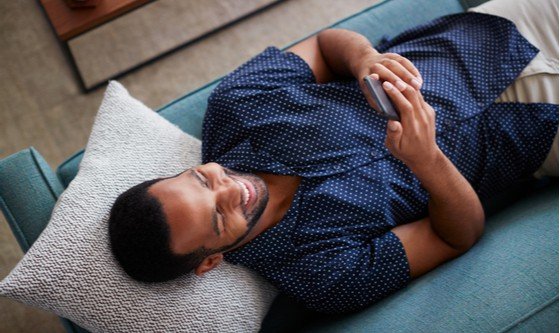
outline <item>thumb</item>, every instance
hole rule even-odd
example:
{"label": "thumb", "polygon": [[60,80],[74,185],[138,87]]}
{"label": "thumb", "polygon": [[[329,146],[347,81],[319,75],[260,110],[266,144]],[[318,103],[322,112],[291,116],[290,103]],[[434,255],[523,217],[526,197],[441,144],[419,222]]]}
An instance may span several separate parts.
{"label": "thumb", "polygon": [[399,147],[399,144],[402,132],[402,128],[401,123],[397,121],[389,120],[387,124],[387,139],[388,143],[392,145],[394,148]]}

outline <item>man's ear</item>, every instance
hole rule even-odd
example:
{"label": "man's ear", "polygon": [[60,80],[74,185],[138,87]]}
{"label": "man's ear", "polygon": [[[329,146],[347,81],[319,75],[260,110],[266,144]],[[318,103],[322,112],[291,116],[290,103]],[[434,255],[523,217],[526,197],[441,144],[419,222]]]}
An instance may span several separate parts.
{"label": "man's ear", "polygon": [[223,254],[221,253],[216,253],[206,257],[199,266],[195,269],[195,273],[197,276],[201,276],[205,273],[211,270],[217,266],[223,259]]}

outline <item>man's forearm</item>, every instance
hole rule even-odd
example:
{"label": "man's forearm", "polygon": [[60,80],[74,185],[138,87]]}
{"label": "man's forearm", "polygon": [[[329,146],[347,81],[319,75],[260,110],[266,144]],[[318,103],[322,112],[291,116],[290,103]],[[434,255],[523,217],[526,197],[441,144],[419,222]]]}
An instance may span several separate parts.
{"label": "man's forearm", "polygon": [[[456,249],[465,250],[471,247],[482,234],[484,227],[484,211],[475,191],[447,157],[439,150],[434,159],[429,163],[424,163],[409,167],[417,176],[430,195],[429,206],[431,225],[435,232],[445,241]],[[352,76],[358,80],[363,68],[362,62],[372,55],[379,54],[364,36],[351,31],[338,29],[328,29],[318,34],[317,39],[322,56],[330,71],[339,76]]]}
{"label": "man's forearm", "polygon": [[473,245],[483,233],[485,217],[482,205],[476,193],[470,184],[460,173],[450,160],[440,150],[433,162],[410,167],[430,195],[429,206],[429,212],[432,228],[442,239],[455,248],[465,251]]}
{"label": "man's forearm", "polygon": [[318,41],[321,52],[325,61],[333,73],[342,77],[353,77],[357,78],[357,70],[359,59],[369,54],[378,54],[369,41],[363,36],[357,33],[348,30],[336,29],[330,29],[322,31],[318,35]]}

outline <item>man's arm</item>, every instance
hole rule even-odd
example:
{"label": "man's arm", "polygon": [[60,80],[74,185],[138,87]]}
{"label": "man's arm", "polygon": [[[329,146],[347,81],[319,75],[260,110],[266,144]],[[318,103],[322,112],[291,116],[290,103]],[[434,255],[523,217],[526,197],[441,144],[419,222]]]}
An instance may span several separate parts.
{"label": "man's arm", "polygon": [[[361,81],[362,75],[371,75],[373,69],[373,76],[392,83],[393,90],[385,90],[401,113],[401,122],[389,121],[387,125],[397,125],[397,131],[387,130],[386,144],[393,155],[405,163],[415,174],[430,194],[429,209],[431,216],[418,221],[398,226],[391,230],[402,241],[408,260],[412,277],[417,277],[433,269],[443,263],[464,253],[478,240],[484,229],[484,212],[476,194],[470,185],[435,144],[435,112],[423,99],[419,91],[408,85],[401,91],[394,86],[401,77],[395,73],[389,74],[383,69],[387,66],[376,66],[375,59],[379,60],[378,54],[363,36],[349,31],[330,29],[297,44],[288,50],[300,56],[310,66],[318,83],[327,82],[337,76],[355,75]],[[406,80],[407,75],[417,72],[413,66],[407,65],[408,59],[401,60],[409,70],[400,72]],[[372,50],[360,52],[368,48]]]}
{"label": "man's arm", "polygon": [[433,162],[410,167],[420,181],[422,185],[430,194],[429,207],[429,214],[432,226],[436,233],[451,246],[460,251],[466,251],[479,239],[483,232],[485,217],[482,205],[476,193],[470,184],[460,173],[450,160],[440,151]]}
{"label": "man's arm", "polygon": [[363,35],[348,30],[336,29],[328,29],[320,32],[317,36],[319,47],[328,66],[335,75],[342,77],[352,77],[359,79],[368,74],[360,74],[361,65],[368,59],[378,57],[380,54]]}
{"label": "man's arm", "polygon": [[382,85],[401,114],[401,122],[389,120],[385,145],[393,155],[406,164],[411,171],[415,174],[430,195],[429,207],[431,223],[435,232],[452,247],[459,250],[466,250],[472,246],[481,235],[484,227],[484,212],[480,201],[476,193],[469,183],[444,154],[437,145],[435,138],[435,110],[425,102],[421,94],[417,91],[410,87],[401,92],[394,88],[388,81]]}
{"label": "man's arm", "polygon": [[294,45],[286,50],[295,54],[301,58],[308,64],[314,75],[317,83],[326,83],[335,80],[335,75],[327,64],[319,46],[317,35],[314,35]]}
{"label": "man's arm", "polygon": [[[351,31],[338,29],[327,29],[298,43],[287,50],[296,54],[306,61],[314,74],[318,83],[324,83],[329,82],[338,77],[351,77],[360,78],[358,67],[365,60],[372,57],[376,57],[380,54],[373,47],[366,38],[359,34]],[[369,73],[360,76],[362,78]]]}
{"label": "man's arm", "polygon": [[391,230],[401,240],[409,261],[411,277],[414,278],[424,274],[445,262],[462,254],[470,249],[482,235],[484,228],[484,212],[478,197],[468,182],[442,152],[433,164],[422,167],[411,169],[419,179],[430,195],[429,204],[429,217],[415,222],[397,226]]}
{"label": "man's arm", "polygon": [[386,81],[383,86],[401,114],[401,122],[388,121],[386,145],[393,155],[406,164],[417,177],[430,195],[429,206],[429,218],[396,227],[392,230],[402,242],[408,257],[412,276],[416,277],[438,266],[442,263],[465,252],[474,245],[483,233],[485,216],[481,203],[474,189],[439,148],[435,141],[435,111],[425,101],[419,92],[410,87],[401,92]]}
{"label": "man's arm", "polygon": [[413,85],[416,89],[420,89],[422,81],[421,75],[414,65],[407,59],[395,53],[379,53],[364,36],[352,31],[341,29],[327,29],[293,46],[287,50],[300,56],[310,67],[318,83],[325,83],[341,77],[352,77],[356,78],[370,105],[377,110],[377,106],[369,94],[363,80],[365,76],[370,75],[374,78],[383,81],[389,81],[403,90],[407,83]]}
{"label": "man's arm", "polygon": [[379,54],[365,37],[357,33],[348,30],[336,29],[327,29],[300,42],[286,50],[294,53],[301,57],[309,66],[315,76],[317,83],[326,83],[334,80],[338,78],[353,77],[358,78],[359,74],[357,70],[359,59],[366,58],[379,55]]}

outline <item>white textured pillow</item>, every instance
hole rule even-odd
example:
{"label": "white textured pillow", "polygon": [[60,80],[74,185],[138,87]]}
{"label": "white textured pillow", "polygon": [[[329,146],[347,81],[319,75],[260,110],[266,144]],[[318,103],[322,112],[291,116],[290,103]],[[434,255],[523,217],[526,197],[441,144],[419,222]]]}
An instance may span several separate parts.
{"label": "white textured pillow", "polygon": [[277,291],[263,279],[247,269],[223,262],[219,267],[201,277],[192,274],[170,282],[155,284],[143,284],[128,277],[113,258],[109,245],[107,227],[109,211],[117,196],[132,186],[145,180],[173,175],[200,163],[200,141],[188,135],[129,95],[126,89],[116,81],[111,81],[108,87],[93,127],[78,174],[58,200],[48,225],[18,265],[0,284],[0,294],[53,312],[95,332],[244,332],[257,331]]}

